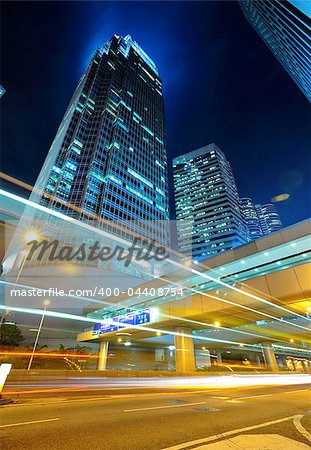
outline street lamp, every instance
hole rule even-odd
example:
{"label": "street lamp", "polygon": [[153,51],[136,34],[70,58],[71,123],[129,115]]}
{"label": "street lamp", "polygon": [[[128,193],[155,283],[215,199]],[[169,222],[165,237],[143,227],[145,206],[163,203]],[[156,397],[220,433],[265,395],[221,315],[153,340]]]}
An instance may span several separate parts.
{"label": "street lamp", "polygon": [[40,322],[37,332],[36,338],[34,343],[32,352],[28,365],[27,370],[30,370],[33,360],[35,351],[37,347],[38,342],[42,327],[45,315],[45,313],[47,309],[47,307],[50,303],[51,302],[47,299],[43,301],[44,307],[44,309]]}

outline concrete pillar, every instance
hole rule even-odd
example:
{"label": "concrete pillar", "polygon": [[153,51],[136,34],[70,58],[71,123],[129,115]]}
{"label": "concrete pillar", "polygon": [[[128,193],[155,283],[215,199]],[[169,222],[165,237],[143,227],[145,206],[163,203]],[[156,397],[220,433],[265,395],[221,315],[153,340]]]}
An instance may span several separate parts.
{"label": "concrete pillar", "polygon": [[191,335],[193,329],[185,327],[178,327],[174,330],[179,334],[174,336],[175,340],[175,351],[176,371],[181,373],[186,372],[194,372],[196,367],[195,363],[195,359],[193,338],[188,336],[183,335]]}
{"label": "concrete pillar", "polygon": [[97,369],[100,370],[106,370],[107,361],[108,351],[109,342],[107,341],[101,340],[99,346],[98,361],[98,365]]}
{"label": "concrete pillar", "polygon": [[307,360],[303,360],[302,363],[303,368],[304,372],[308,373],[309,371],[309,364]]}
{"label": "concrete pillar", "polygon": [[262,351],[266,367],[271,370],[274,371],[278,371],[278,365],[275,356],[273,348],[271,344],[269,343],[266,343],[262,344]]}
{"label": "concrete pillar", "polygon": [[260,356],[258,355],[256,355],[256,363],[258,367],[261,367],[262,366]]}
{"label": "concrete pillar", "polygon": [[222,363],[222,356],[220,351],[218,351],[217,354],[217,364],[221,365]]}

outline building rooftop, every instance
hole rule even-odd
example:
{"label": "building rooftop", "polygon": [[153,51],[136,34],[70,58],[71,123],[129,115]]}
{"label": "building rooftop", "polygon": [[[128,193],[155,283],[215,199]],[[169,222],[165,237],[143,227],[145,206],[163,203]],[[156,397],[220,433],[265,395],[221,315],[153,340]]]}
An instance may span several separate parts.
{"label": "building rooftop", "polygon": [[197,157],[208,153],[212,151],[218,152],[224,156],[224,154],[215,143],[212,143],[195,150],[181,155],[173,159],[173,164],[178,164],[183,163],[187,161],[189,161]]}

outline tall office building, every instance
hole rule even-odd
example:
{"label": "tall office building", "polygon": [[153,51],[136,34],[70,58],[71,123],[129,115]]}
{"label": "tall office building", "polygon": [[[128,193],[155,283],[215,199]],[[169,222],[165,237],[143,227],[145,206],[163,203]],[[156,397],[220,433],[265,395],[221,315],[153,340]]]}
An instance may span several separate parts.
{"label": "tall office building", "polygon": [[167,168],[164,123],[164,106],[161,81],[155,64],[144,51],[129,35],[125,37],[114,36],[95,52],[74,93],[41,171],[30,200],[80,220],[89,222],[96,227],[103,227],[103,220],[110,220],[120,223],[161,243],[168,243],[168,230],[165,222],[169,218],[168,201]]}
{"label": "tall office building", "polygon": [[311,101],[311,79],[310,75],[311,57],[311,10],[309,1],[300,0],[240,0],[240,4],[245,16],[292,78],[307,98]]}
{"label": "tall office building", "polygon": [[270,234],[283,228],[283,226],[275,205],[271,203],[267,204],[262,204],[264,205],[256,204],[255,206],[259,220],[260,225],[263,236]]}
{"label": "tall office building", "polygon": [[239,246],[247,242],[247,235],[241,213],[237,188],[230,164],[226,159],[224,154],[214,143],[177,157],[173,161],[173,169],[176,213],[179,251],[186,255],[194,257],[207,257]]}
{"label": "tall office building", "polygon": [[248,232],[250,241],[255,240],[263,236],[263,235],[258,215],[254,203],[250,198],[245,197],[240,199],[241,211],[244,218],[246,227]]}
{"label": "tall office building", "polygon": [[271,203],[262,205],[260,204],[254,204],[253,200],[245,197],[240,199],[241,210],[248,233],[248,240],[252,241],[264,236],[268,235],[283,228],[281,220],[278,213],[275,205]]}

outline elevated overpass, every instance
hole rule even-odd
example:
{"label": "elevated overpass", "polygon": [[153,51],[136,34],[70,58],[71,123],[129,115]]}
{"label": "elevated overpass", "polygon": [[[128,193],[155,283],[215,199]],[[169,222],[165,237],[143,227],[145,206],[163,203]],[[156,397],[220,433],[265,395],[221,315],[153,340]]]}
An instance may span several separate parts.
{"label": "elevated overpass", "polygon": [[[26,327],[35,325],[38,314],[42,314],[42,299],[35,296],[15,299],[7,297],[12,285],[16,288],[33,287],[37,290],[51,286],[62,287],[70,286],[88,289],[97,284],[118,288],[118,295],[97,295],[90,298],[81,294],[62,298],[51,296],[51,305],[46,312],[50,328],[44,332],[52,334],[67,333],[71,336],[77,334],[79,342],[100,343],[100,369],[105,368],[108,342],[113,346],[143,347],[155,349],[161,359],[174,352],[178,371],[192,371],[195,366],[194,352],[203,349],[209,359],[208,350],[219,352],[237,349],[257,352],[263,350],[267,364],[276,369],[273,349],[282,354],[310,359],[311,346],[310,337],[311,325],[310,276],[310,219],[261,239],[204,261],[194,261],[174,254],[165,262],[137,268],[135,273],[121,273],[117,267],[95,266],[85,264],[31,265],[24,261],[24,249],[20,233],[12,234],[12,229],[23,213],[25,206],[37,209],[38,205],[29,205],[26,200],[17,195],[2,190],[1,197],[3,207],[0,212],[8,237],[5,243],[8,248],[6,256],[15,258],[15,262],[0,279],[3,299],[2,309],[14,310],[22,316]],[[100,239],[110,245],[117,240],[116,236],[49,210],[42,209],[43,222],[52,223],[56,231],[67,229],[69,235],[77,235],[82,239]],[[146,312],[146,322],[134,323],[128,316],[139,316]],[[92,329],[82,332],[84,322],[88,322]]]}
{"label": "elevated overpass", "polygon": [[[158,346],[169,348],[175,347],[176,363],[180,371],[194,371],[194,347],[204,346],[219,349],[227,348],[262,349],[267,365],[271,368],[277,369],[273,348],[282,354],[301,354],[311,360],[311,322],[310,221],[308,220],[238,248],[204,261],[184,261],[184,267],[139,286],[138,295],[131,291],[109,299],[115,305],[102,308],[86,308],[83,313],[90,318],[106,319],[112,325],[107,327],[101,333],[92,329],[78,335],[78,340],[82,342],[99,341],[104,353],[108,342],[115,342],[124,330],[130,338],[129,342],[141,345],[153,343]],[[158,310],[151,323],[135,327],[118,323],[118,317],[124,317],[127,312],[144,311],[146,307]],[[180,295],[160,295],[161,289],[179,288],[184,292]],[[119,303],[127,307],[118,308]]]}

